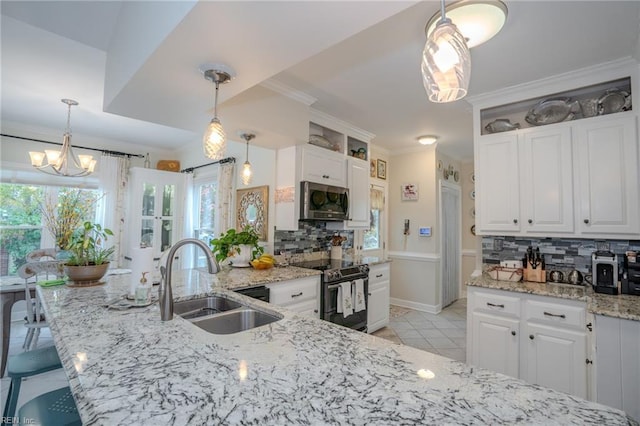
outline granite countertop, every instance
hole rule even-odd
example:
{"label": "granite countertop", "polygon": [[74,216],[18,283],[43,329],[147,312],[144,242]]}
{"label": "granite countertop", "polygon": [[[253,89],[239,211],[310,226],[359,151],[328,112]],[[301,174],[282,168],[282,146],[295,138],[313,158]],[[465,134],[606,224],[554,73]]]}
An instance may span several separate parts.
{"label": "granite countertop", "polygon": [[640,321],[640,296],[630,295],[608,295],[594,292],[591,285],[584,286],[549,282],[545,283],[524,282],[524,281],[517,282],[494,280],[485,272],[480,276],[472,278],[465,284],[471,286],[496,289],[521,293],[533,294],[573,300],[585,301],[589,312],[596,314],[625,319]]}
{"label": "granite countertop", "polygon": [[179,317],[161,322],[158,304],[120,311],[105,309],[105,302],[128,291],[130,275],[109,276],[104,285],[85,288],[53,287],[37,289],[43,303],[55,343],[65,368],[84,425],[108,425],[293,424],[514,424],[636,424],[621,411],[495,373],[473,367],[423,351],[394,343],[314,318],[305,317],[284,309],[228,291],[227,286],[239,288],[243,273],[253,277],[253,272],[235,270],[213,276],[197,270],[174,271],[173,292],[178,301],[202,293],[223,295],[281,315],[282,319],[269,325],[230,335],[211,335]]}

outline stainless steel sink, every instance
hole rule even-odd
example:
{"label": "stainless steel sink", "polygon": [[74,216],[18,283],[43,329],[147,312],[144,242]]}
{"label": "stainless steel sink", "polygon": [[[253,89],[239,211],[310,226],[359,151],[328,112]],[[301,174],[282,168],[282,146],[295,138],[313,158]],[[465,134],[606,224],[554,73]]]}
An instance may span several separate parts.
{"label": "stainless steel sink", "polygon": [[191,320],[192,323],[206,331],[215,334],[231,334],[247,330],[272,323],[281,319],[280,317],[264,312],[248,308],[242,308],[217,314],[210,317]]}
{"label": "stainless steel sink", "polygon": [[174,303],[174,313],[188,320],[220,313],[245,306],[240,303],[223,297],[215,296],[210,296],[203,298],[188,300]]}

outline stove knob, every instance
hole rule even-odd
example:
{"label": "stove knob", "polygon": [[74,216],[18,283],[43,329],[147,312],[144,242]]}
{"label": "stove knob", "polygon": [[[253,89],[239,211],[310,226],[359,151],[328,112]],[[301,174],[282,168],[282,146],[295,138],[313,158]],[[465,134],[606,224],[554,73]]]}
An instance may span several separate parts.
{"label": "stove knob", "polygon": [[366,265],[361,265],[360,267],[360,271],[365,274],[368,274],[369,272],[369,266],[365,264]]}

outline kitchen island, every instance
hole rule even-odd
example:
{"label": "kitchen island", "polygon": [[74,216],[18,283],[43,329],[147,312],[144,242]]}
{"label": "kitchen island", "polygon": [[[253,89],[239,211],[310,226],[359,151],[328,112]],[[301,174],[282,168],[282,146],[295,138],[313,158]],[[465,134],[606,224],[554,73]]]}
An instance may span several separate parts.
{"label": "kitchen island", "polygon": [[[222,295],[280,315],[282,319],[269,325],[230,335],[213,335],[178,317],[162,323],[157,305],[120,311],[105,308],[104,303],[127,292],[130,275],[110,276],[104,285],[86,288],[38,287],[57,348],[63,363],[84,424],[186,425],[223,424],[514,424],[635,424],[623,412],[405,346],[401,346],[321,320],[303,317],[281,308],[234,293],[226,287],[242,287],[240,274],[253,274],[260,271],[228,270],[213,276],[197,270],[174,271],[173,293],[177,301],[207,294]],[[279,281],[278,277],[253,275],[254,281],[245,287]],[[286,268],[290,280],[312,272],[298,268]]]}

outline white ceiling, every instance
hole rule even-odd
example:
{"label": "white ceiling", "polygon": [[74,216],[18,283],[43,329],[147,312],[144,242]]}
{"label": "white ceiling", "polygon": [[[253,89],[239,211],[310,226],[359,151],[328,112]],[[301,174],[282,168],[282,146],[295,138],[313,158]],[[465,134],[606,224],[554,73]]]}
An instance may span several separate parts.
{"label": "white ceiling", "polygon": [[[198,72],[205,63],[225,62],[234,68],[238,77],[220,89],[222,118],[226,101],[271,78],[318,99],[312,106],[375,134],[375,143],[393,152],[416,147],[416,137],[422,134],[438,134],[442,150],[460,159],[472,158],[471,108],[466,101],[438,105],[429,102],[422,86],[419,64],[424,43],[424,25],[437,10],[440,2],[343,1],[178,2],[184,17],[172,14],[177,2],[142,2],[135,4],[144,19],[137,21],[133,5],[122,2],[1,1],[2,18],[2,120],[36,126],[63,129],[66,114],[59,98],[74,98],[82,104],[72,114],[74,132],[167,149],[197,140],[211,115],[212,87]],[[471,96],[628,56],[639,56],[640,1],[506,1],[510,12],[505,27],[494,39],[472,50]],[[257,137],[258,145],[276,147],[278,141]]]}

